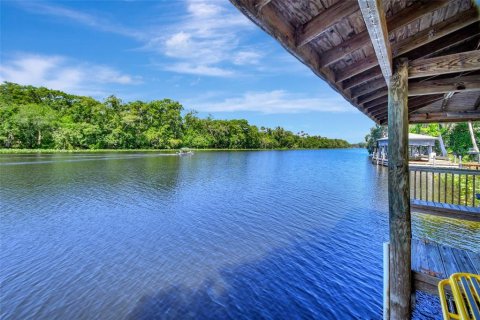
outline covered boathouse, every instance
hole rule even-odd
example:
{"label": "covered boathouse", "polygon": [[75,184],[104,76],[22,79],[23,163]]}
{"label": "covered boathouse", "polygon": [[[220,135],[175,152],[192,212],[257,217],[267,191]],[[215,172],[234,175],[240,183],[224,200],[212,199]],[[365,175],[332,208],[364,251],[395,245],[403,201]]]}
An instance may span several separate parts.
{"label": "covered boathouse", "polygon": [[[434,159],[436,159],[437,155],[435,151],[435,147],[438,147],[442,152],[438,155],[442,160],[447,159],[447,153],[441,136],[435,137],[420,134],[408,133],[409,161],[418,161],[420,164],[424,159],[427,164],[434,164]],[[388,146],[388,137],[384,137],[379,139],[376,141],[377,145],[372,154],[372,162],[379,164],[379,162],[388,164],[387,158]]]}
{"label": "covered boathouse", "polygon": [[[457,170],[453,172],[417,170],[413,174],[408,162],[408,123],[472,121],[480,120],[480,30],[478,6],[471,0],[436,0],[430,1],[388,0],[230,0],[241,12],[271,36],[354,106],[377,124],[388,124],[388,151],[389,245],[387,251],[386,285],[384,307],[384,319],[407,319],[411,317],[412,289],[425,289],[443,277],[454,271],[453,262],[457,260],[457,271],[480,272],[478,254],[466,253],[460,257],[437,246],[430,250],[428,246],[418,248],[415,242],[412,257],[411,209],[422,211],[412,201],[418,198],[417,187],[411,189],[410,183],[426,177],[427,192],[421,191],[421,197],[427,196],[426,209],[431,203],[438,204],[437,213],[455,209],[448,203],[458,201],[455,206],[466,208],[475,216],[478,205],[474,196],[460,194],[455,198],[454,186],[455,176],[473,182],[474,194],[480,184],[474,172]],[[443,174],[447,182],[451,174],[452,190],[444,192],[434,184],[428,188],[430,182]],[[439,273],[422,274],[420,262],[425,260],[442,266]]]}

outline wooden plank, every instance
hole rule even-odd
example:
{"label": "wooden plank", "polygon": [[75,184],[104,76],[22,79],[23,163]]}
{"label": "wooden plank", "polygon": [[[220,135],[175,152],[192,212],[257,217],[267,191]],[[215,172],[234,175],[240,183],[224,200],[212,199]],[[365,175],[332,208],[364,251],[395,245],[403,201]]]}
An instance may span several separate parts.
{"label": "wooden plank", "polygon": [[361,105],[365,104],[364,103],[372,101],[381,97],[383,97],[388,95],[388,91],[386,91],[387,87],[379,89],[378,90],[370,94],[362,96],[356,99],[356,102]]}
{"label": "wooden plank", "polygon": [[480,120],[480,111],[473,112],[446,112],[418,114],[411,114],[409,117],[409,123],[420,123],[443,122],[455,122],[472,121],[476,121]]}
{"label": "wooden plank", "polygon": [[[466,42],[473,41],[474,44],[478,40],[480,33],[480,23],[474,23],[464,28],[459,30],[458,30],[439,39],[430,42],[425,44],[418,48],[408,53],[409,59],[413,60],[421,58],[427,58],[440,55],[445,51],[456,47]],[[464,50],[458,50],[461,51],[466,51]]]}
{"label": "wooden plank", "polygon": [[462,12],[449,19],[434,25],[429,28],[419,32],[410,37],[404,39],[395,43],[392,47],[392,52],[395,57],[400,57],[413,50],[443,37],[470,25],[478,21],[478,14],[475,8],[473,8],[465,12]]}
{"label": "wooden plank", "polygon": [[429,275],[414,271],[412,273],[414,284],[414,289],[429,293],[430,294],[438,296],[438,282],[442,279],[435,277]]}
{"label": "wooden plank", "polygon": [[[473,17],[474,13],[470,9],[465,16],[461,13],[454,17],[456,21],[462,21],[456,24],[453,24],[453,18],[439,24],[432,26],[429,30],[429,32],[423,33],[423,31],[419,33],[423,37],[412,36],[392,45],[392,57],[397,58],[413,50],[431,42],[439,39],[443,37],[475,22],[478,18]],[[376,54],[371,54],[360,63],[349,66],[340,71],[336,79],[337,82],[345,80],[348,78],[347,74],[356,75],[371,68],[378,66],[378,61],[376,58]],[[442,44],[443,47],[449,44]],[[424,53],[428,54],[429,52]]]}
{"label": "wooden plank", "polygon": [[[410,23],[411,22],[444,6],[449,3],[447,0],[437,0],[439,1],[416,2],[409,7],[404,9],[393,16],[387,22],[387,29],[391,32]],[[320,63],[322,67],[328,66],[342,59],[349,54],[369,44],[368,40],[370,39],[367,29],[351,37],[337,46],[321,54]]]}
{"label": "wooden plank", "polygon": [[425,269],[420,272],[433,276],[441,278],[446,278],[447,274],[447,270],[441,254],[440,248],[438,244],[434,242],[425,242],[424,245],[426,264]]}
{"label": "wooden plank", "polygon": [[366,82],[376,78],[380,76],[382,76],[382,74],[381,70],[379,66],[375,66],[374,68],[369,69],[362,73],[344,80],[342,83],[342,87],[344,90],[349,89],[362,84]]}
{"label": "wooden plank", "polygon": [[439,249],[441,254],[441,258],[443,262],[443,264],[445,268],[445,275],[441,278],[446,278],[453,274],[457,272],[461,272],[460,268],[455,259],[454,254],[451,247],[445,246],[439,246]]}
{"label": "wooden plank", "polygon": [[469,273],[476,273],[476,268],[470,258],[467,252],[468,251],[458,249],[456,248],[451,248],[451,250],[453,254],[460,272]]}
{"label": "wooden plank", "polygon": [[337,23],[342,19],[355,12],[358,11],[358,7],[352,2],[348,1],[339,1],[333,5],[325,10],[321,12],[317,15],[311,20],[304,24],[298,31],[298,35],[296,39],[297,46],[300,47],[305,45],[320,35],[328,29]]}
{"label": "wooden plank", "polygon": [[408,62],[401,60],[396,68],[395,73],[391,78],[389,88],[388,111],[389,119],[388,134],[389,138],[388,151],[388,188],[389,210],[389,228],[391,253],[390,258],[390,316],[395,319],[409,319],[411,315],[412,276],[411,271],[411,237],[410,193],[408,161]]}
{"label": "wooden plank", "polygon": [[432,76],[440,75],[444,74],[480,70],[480,50],[474,50],[472,51],[459,53],[443,56],[425,59],[418,59],[411,62],[408,70],[409,74],[409,78],[414,78]]}
{"label": "wooden plank", "polygon": [[475,274],[480,274],[480,253],[473,252],[471,251],[467,251],[467,254],[472,262],[472,263],[476,270]]}
{"label": "wooden plank", "polygon": [[462,210],[462,207],[456,207],[453,205],[449,204],[450,208],[447,207],[443,208],[431,206],[427,204],[423,203],[417,199],[413,199],[411,203],[411,208],[413,212],[418,213],[431,215],[469,221],[480,222],[480,211],[474,213],[467,210]]}
{"label": "wooden plank", "polygon": [[263,8],[264,7],[269,4],[272,0],[258,0],[256,4],[255,5],[255,6],[257,10],[257,11],[261,11]]}
{"label": "wooden plank", "polygon": [[352,97],[356,97],[367,94],[376,90],[386,87],[386,83],[384,78],[380,78],[366,83],[351,90],[351,95]]}
{"label": "wooden plank", "polygon": [[377,58],[375,54],[373,54],[366,57],[360,62],[354,63],[338,72],[336,78],[335,82],[340,82],[345,80],[351,77],[359,74],[376,66],[378,66],[378,63]]}
{"label": "wooden plank", "polygon": [[431,80],[420,82],[409,82],[409,96],[418,96],[435,94],[453,92],[459,92],[480,91],[480,77],[478,74],[473,76],[465,76],[461,77]]}
{"label": "wooden plank", "polygon": [[365,24],[379,64],[384,78],[387,83],[392,75],[392,52],[390,44],[387,26],[383,5],[379,0],[358,0],[359,6],[362,13]]}

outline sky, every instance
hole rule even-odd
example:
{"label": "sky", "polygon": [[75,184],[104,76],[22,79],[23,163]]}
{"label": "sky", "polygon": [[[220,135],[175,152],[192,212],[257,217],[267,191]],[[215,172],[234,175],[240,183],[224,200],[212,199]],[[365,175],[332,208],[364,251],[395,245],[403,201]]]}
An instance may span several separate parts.
{"label": "sky", "polygon": [[272,127],[281,126],[291,131],[344,139],[352,143],[362,141],[374,123],[345,100],[307,67],[292,56],[277,42],[240,13],[228,0],[86,1],[34,1],[0,0],[0,81],[9,81],[27,85],[42,86],[76,94],[93,96],[101,101],[112,94],[126,101],[141,100],[148,101],[167,98],[179,101],[187,111],[196,110],[201,117],[210,115],[217,119],[247,119],[252,125]]}

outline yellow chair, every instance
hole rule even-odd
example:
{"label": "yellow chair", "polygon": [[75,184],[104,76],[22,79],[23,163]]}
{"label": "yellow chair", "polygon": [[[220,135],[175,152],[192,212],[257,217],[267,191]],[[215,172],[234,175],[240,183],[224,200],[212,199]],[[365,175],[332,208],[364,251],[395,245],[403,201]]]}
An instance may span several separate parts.
{"label": "yellow chair", "polygon": [[[444,320],[456,319],[465,320],[480,320],[480,275],[465,273],[456,273],[451,275],[449,279],[446,279],[439,282],[438,287]],[[449,305],[446,291],[447,287],[450,287],[453,298],[453,303]]]}

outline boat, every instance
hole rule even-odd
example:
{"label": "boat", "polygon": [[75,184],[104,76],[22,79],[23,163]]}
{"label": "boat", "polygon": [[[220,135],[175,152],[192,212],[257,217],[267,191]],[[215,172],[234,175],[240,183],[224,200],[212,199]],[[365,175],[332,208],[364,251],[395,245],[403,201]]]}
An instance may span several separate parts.
{"label": "boat", "polygon": [[193,151],[188,148],[181,148],[176,154],[179,156],[186,156],[195,154],[193,152]]}

